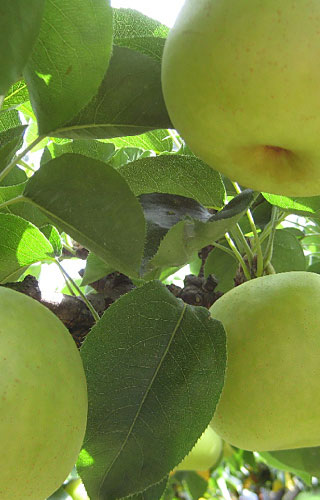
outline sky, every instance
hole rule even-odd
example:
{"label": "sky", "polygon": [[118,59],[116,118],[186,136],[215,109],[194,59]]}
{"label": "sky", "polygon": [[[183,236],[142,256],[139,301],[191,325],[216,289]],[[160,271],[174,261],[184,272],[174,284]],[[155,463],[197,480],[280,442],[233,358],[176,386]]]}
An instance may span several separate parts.
{"label": "sky", "polygon": [[119,7],[136,9],[140,11],[146,15],[160,21],[164,24],[170,27],[172,26],[185,0],[110,0],[113,7],[119,8]]}

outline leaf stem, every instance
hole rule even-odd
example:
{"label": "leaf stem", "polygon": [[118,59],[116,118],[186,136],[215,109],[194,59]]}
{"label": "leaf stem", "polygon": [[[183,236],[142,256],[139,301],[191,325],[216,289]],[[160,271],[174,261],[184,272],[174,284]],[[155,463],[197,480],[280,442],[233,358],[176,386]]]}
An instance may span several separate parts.
{"label": "leaf stem", "polygon": [[248,268],[243,258],[229,234],[230,233],[225,233],[225,237],[229,245],[240,264],[243,270],[245,276],[248,281],[251,280],[251,276]]}
{"label": "leaf stem", "polygon": [[213,246],[223,251],[231,256],[236,260],[238,261],[238,259],[233,251],[234,250],[232,250],[228,248],[223,245],[216,242],[215,243],[214,241]]}
{"label": "leaf stem", "polygon": [[245,237],[239,224],[236,224],[234,228],[230,231],[233,235],[237,242],[239,247],[242,247],[244,253],[247,255],[250,265],[252,265],[253,260],[254,256],[252,250],[249,245]]}
{"label": "leaf stem", "polygon": [[39,143],[43,140],[43,136],[38,136],[30,145],[10,162],[0,173],[0,182],[5,178],[21,159]]}
{"label": "leaf stem", "polygon": [[9,205],[24,201],[25,201],[25,198],[21,195],[18,196],[0,204],[0,210],[1,210],[9,206]]}
{"label": "leaf stem", "polygon": [[[259,277],[263,275],[264,267],[263,253],[262,252],[261,244],[257,230],[252,213],[250,209],[248,209],[246,213],[253,234],[257,257],[257,264],[256,277]],[[240,186],[235,182],[232,183],[237,193],[240,194],[241,192]]]}
{"label": "leaf stem", "polygon": [[100,320],[100,316],[99,315],[91,303],[84,294],[81,290],[80,288],[63,267],[57,258],[55,261],[57,265],[62,273],[72,285],[81,297],[87,306],[91,313],[95,321],[96,322]]}
{"label": "leaf stem", "polygon": [[265,267],[270,266],[268,265],[272,263],[271,262],[273,251],[273,247],[275,234],[277,225],[278,225],[278,208],[275,206],[273,206],[272,209],[271,222],[270,220],[271,225],[271,229],[264,257]]}

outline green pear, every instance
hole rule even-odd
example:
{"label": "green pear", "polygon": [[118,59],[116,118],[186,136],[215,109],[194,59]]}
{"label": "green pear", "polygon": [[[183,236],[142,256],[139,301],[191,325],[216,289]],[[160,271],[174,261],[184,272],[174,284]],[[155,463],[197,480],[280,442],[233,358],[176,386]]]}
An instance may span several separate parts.
{"label": "green pear", "polygon": [[207,470],[215,466],[219,462],[222,455],[223,447],[223,442],[213,429],[211,425],[209,425],[190,452],[178,466],[175,470]]}
{"label": "green pear", "polygon": [[225,382],[212,422],[213,428],[225,441],[237,447],[248,450],[265,451],[320,446],[320,275],[301,271],[264,276],[247,282],[229,291],[215,302],[210,309],[212,317],[221,321],[226,331],[227,341],[227,364]]}
{"label": "green pear", "polygon": [[319,138],[320,122],[320,2],[315,0],[205,0],[186,0],[166,43],[163,57],[162,78],[165,101],[172,121],[193,152],[213,168],[245,186],[261,191],[291,196],[311,196],[320,194],[320,142]]}
{"label": "green pear", "polygon": [[1,453],[0,458],[0,500],[42,500],[52,494],[65,480],[76,462],[84,437],[87,414],[87,392],[86,381],[81,359],[77,348],[69,332],[54,314],[34,299],[5,287],[0,287],[0,432]]}

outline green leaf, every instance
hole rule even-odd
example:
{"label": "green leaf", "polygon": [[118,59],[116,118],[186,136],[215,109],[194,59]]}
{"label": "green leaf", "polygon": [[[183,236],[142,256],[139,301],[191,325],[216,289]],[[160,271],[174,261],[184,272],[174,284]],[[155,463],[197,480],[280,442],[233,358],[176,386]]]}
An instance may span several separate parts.
{"label": "green leaf", "polygon": [[314,217],[320,217],[320,196],[306,197],[288,197],[275,195],[271,194],[263,193],[263,195],[269,203],[276,206],[280,208],[286,212],[293,213],[301,216]]}
{"label": "green leaf", "polygon": [[[234,280],[238,266],[238,261],[229,254],[218,248],[214,248],[209,254],[205,264],[204,270],[204,274],[206,278],[212,273],[218,280],[218,284],[215,291],[226,292],[234,287]],[[228,244],[223,242],[222,244],[228,248],[229,248]]]}
{"label": "green leaf", "polygon": [[97,94],[87,106],[72,121],[65,125],[63,129],[57,130],[51,134],[57,137],[67,137],[77,139],[90,139],[94,138],[101,139],[121,136],[138,135],[154,129],[166,129],[172,127],[164,101],[161,86],[161,67],[160,63],[145,55],[129,49],[115,46],[108,70]]}
{"label": "green leaf", "polygon": [[64,231],[107,263],[125,274],[137,276],[143,250],[145,235],[145,223],[141,206],[123,179],[114,169],[99,161],[75,154],[65,154],[46,163],[28,181],[24,194],[25,201],[31,202],[44,213],[58,229]]}
{"label": "green leaf", "polygon": [[126,147],[131,147],[140,148],[144,150],[150,150],[156,153],[161,153],[168,152],[172,151],[173,147],[173,141],[167,129],[161,129],[159,130],[154,130],[140,135],[114,138],[110,140],[115,146],[119,148]]}
{"label": "green leaf", "polygon": [[137,11],[130,9],[114,9],[114,44],[120,46],[129,48],[150,56],[156,60],[161,61],[165,40],[168,34],[169,30],[168,28],[157,21],[148,17]]}
{"label": "green leaf", "polygon": [[10,280],[18,271],[22,271],[30,265],[37,262],[49,259],[51,260],[53,256],[53,249],[50,243],[41,232],[41,231],[30,223],[14,215],[0,213],[0,282],[4,283]]}
{"label": "green leaf", "polygon": [[88,382],[89,408],[87,432],[77,466],[91,500],[106,498],[111,500],[139,492],[165,477],[187,454],[210,422],[223,386],[226,358],[225,333],[221,324],[211,318],[209,312],[205,308],[188,306],[171,294],[166,287],[158,282],[150,282],[123,296],[108,308],[100,320],[88,335],[81,349],[81,353]]}
{"label": "green leaf", "polygon": [[29,90],[31,102],[38,121],[39,134],[43,135],[55,130],[69,121],[89,102],[96,93],[107,70],[112,48],[112,11],[110,5],[110,0],[96,0],[92,3],[85,0],[47,0],[39,37],[24,72],[25,79]]}
{"label": "green leaf", "polygon": [[[74,153],[79,154],[105,162],[107,162],[113,155],[115,151],[115,146],[111,143],[104,143],[99,141],[93,140],[76,140],[61,144],[57,144],[53,142],[50,143],[47,148],[50,153],[51,158],[55,158],[67,153]],[[47,162],[50,158],[46,157]]]}
{"label": "green leaf", "polygon": [[115,271],[115,268],[109,265],[97,257],[94,253],[90,252],[86,261],[86,265],[84,274],[82,279],[81,286],[85,286],[90,284],[102,278]]}
{"label": "green leaf", "polygon": [[1,69],[0,78],[0,95],[5,95],[12,84],[21,77],[21,73],[27,62],[34,44],[38,35],[43,14],[44,0],[28,0],[27,4],[25,0],[2,0],[0,11],[0,44],[1,48],[0,59],[0,65]]}
{"label": "green leaf", "polygon": [[[18,149],[20,149],[23,143],[23,137],[26,127],[22,125],[17,127],[0,132],[0,172],[8,165],[15,155]],[[1,183],[3,186],[3,181]]]}
{"label": "green leaf", "polygon": [[205,479],[195,472],[190,471],[184,474],[184,478],[183,483],[187,483],[186,484],[191,494],[194,499],[198,499],[201,497],[203,497],[208,487],[208,483]]}
{"label": "green leaf", "polygon": [[[0,187],[3,186],[11,186],[24,183],[27,179],[27,176],[24,170],[17,166],[15,166],[6,176],[0,183]],[[0,151],[1,153],[1,148]]]}
{"label": "green leaf", "polygon": [[308,273],[309,272],[313,272],[319,274],[320,274],[320,262],[316,262],[312,264],[307,268]]}
{"label": "green leaf", "polygon": [[22,125],[19,115],[19,112],[16,110],[3,110],[1,111],[0,112],[0,131],[2,132],[18,127]]}
{"label": "green leaf", "polygon": [[125,179],[136,196],[146,193],[165,193],[174,194],[194,199],[199,203],[205,206],[219,208],[224,207],[225,195],[224,186],[219,173],[215,171],[196,157],[171,154],[142,159],[128,164],[120,168],[119,172]]}
{"label": "green leaf", "polygon": [[[290,232],[285,229],[278,229],[275,233],[273,248],[273,253],[271,262],[274,268],[277,273],[292,271],[302,271],[306,270],[306,261],[300,241]],[[266,249],[267,241],[265,240],[262,245],[263,252]]]}
{"label": "green leaf", "polygon": [[[25,183],[20,183],[22,184],[18,184],[10,186],[0,186],[0,204],[2,204],[10,200],[19,196],[23,193],[25,187]],[[6,212],[10,212],[14,205],[10,205],[10,210],[8,206],[2,209],[2,210]]]}
{"label": "green leaf", "polygon": [[[156,254],[163,239],[170,229],[175,227],[181,221],[183,221],[195,219],[206,221],[211,218],[211,213],[197,202],[192,199],[176,195],[153,193],[149,194],[141,195],[139,199],[142,206],[147,224],[147,234],[144,255],[143,269],[145,270],[147,262]],[[171,264],[168,261],[168,266]]]}
{"label": "green leaf", "polygon": [[133,147],[125,147],[117,150],[113,156],[109,161],[109,164],[114,168],[118,170],[121,167],[135,161],[139,160],[139,159],[151,156],[151,152],[140,149]]}
{"label": "green leaf", "polygon": [[313,447],[311,448],[302,448],[290,450],[285,450],[265,452],[259,454],[268,464],[281,470],[287,470],[301,477],[307,483],[311,484],[311,476],[320,478],[320,447]]}
{"label": "green leaf", "polygon": [[26,84],[24,80],[20,80],[13,84],[9,89],[6,96],[2,107],[4,110],[16,107],[28,101],[29,101],[29,93]]}
{"label": "green leaf", "polygon": [[153,273],[167,267],[175,266],[180,267],[192,261],[199,250],[220,238],[235,224],[239,221],[242,216],[250,206],[254,198],[254,193],[250,190],[245,190],[239,195],[232,199],[230,203],[224,207],[221,211],[210,217],[207,221],[192,219],[179,222],[169,230],[162,240],[158,250],[156,254],[148,264],[148,270]]}
{"label": "green leaf", "polygon": [[154,485],[153,485],[144,491],[142,492],[129,497],[127,497],[122,500],[160,500],[160,499],[166,488],[167,483],[168,479],[166,476],[165,479],[158,483]]}
{"label": "green leaf", "polygon": [[52,246],[54,252],[54,256],[59,258],[62,254],[62,243],[60,235],[58,230],[53,226],[49,224],[46,225],[41,227],[41,231],[46,237]]}

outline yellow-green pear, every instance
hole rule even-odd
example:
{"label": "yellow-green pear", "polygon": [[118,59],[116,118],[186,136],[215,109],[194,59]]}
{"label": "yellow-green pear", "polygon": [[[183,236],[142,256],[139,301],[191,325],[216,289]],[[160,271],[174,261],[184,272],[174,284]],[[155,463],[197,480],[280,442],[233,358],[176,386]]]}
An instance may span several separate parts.
{"label": "yellow-green pear", "polygon": [[212,422],[213,429],[225,440],[232,445],[247,450],[266,451],[320,446],[320,275],[301,271],[264,276],[247,282],[229,291],[215,302],[210,310],[212,317],[221,321],[226,331],[227,341],[227,364],[225,382]]}
{"label": "yellow-green pear", "polygon": [[320,194],[320,63],[320,1],[313,0],[186,0],[166,43],[163,58],[162,80],[165,100],[172,122],[194,153],[211,166],[231,179],[256,190],[291,196],[311,196]]}
{"label": "yellow-green pear", "polygon": [[223,440],[216,433],[210,424],[195,445],[191,451],[178,466],[175,470],[207,470],[215,466],[219,461],[222,455],[223,447]]}
{"label": "yellow-green pear", "polygon": [[4,287],[0,287],[0,439],[1,446],[0,461],[0,500],[43,500],[51,495],[65,480],[76,462],[83,440],[86,426],[87,410],[87,390],[85,374],[79,353],[69,332],[56,316],[40,303],[23,294]]}

